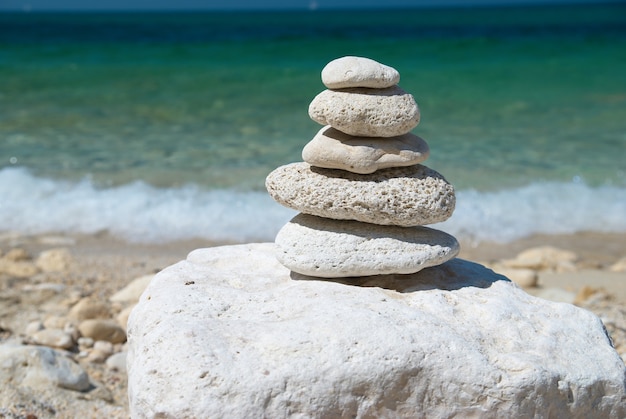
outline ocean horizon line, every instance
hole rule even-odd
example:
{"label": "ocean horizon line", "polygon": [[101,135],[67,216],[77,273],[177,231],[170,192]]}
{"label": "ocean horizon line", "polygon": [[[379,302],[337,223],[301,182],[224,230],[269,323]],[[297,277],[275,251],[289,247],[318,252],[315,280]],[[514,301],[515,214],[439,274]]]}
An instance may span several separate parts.
{"label": "ocean horizon line", "polygon": [[25,15],[104,15],[108,14],[117,15],[135,15],[139,14],[158,15],[174,14],[179,15],[204,14],[226,14],[291,13],[304,14],[332,12],[347,13],[362,12],[366,13],[387,12],[418,11],[434,11],[461,10],[479,13],[486,10],[515,10],[524,9],[545,11],[549,9],[554,9],[559,12],[566,7],[596,7],[615,6],[626,7],[622,0],[604,0],[600,1],[586,0],[568,0],[553,2],[539,0],[527,2],[523,1],[504,3],[495,1],[468,3],[463,1],[443,3],[438,1],[430,3],[410,5],[387,5],[381,6],[363,5],[348,7],[344,6],[298,7],[284,7],[208,8],[95,8],[4,9],[0,8],[0,14]]}
{"label": "ocean horizon line", "polygon": [[0,8],[0,12],[32,13],[79,12],[96,13],[109,11],[115,13],[141,13],[146,12],[163,13],[180,12],[184,13],[207,12],[279,12],[284,11],[321,12],[325,11],[392,10],[435,9],[447,9],[451,8],[466,9],[496,8],[501,9],[509,8],[579,6],[599,6],[624,3],[622,0],[603,0],[599,1],[589,0],[515,0],[504,3],[498,0],[474,0],[469,2],[462,0],[440,0],[424,1],[409,5],[403,4],[371,5],[365,4],[347,6],[343,5],[321,4],[313,0],[306,5],[256,6],[216,6],[194,7],[169,6],[147,7],[132,7],[124,8],[106,7],[78,8],[74,7],[40,8],[27,5]]}
{"label": "ocean horizon line", "polygon": [[138,13],[157,14],[234,13],[297,13],[354,12],[398,11],[415,10],[442,10],[459,9],[479,12],[483,10],[496,9],[502,10],[523,9],[562,9],[566,7],[589,7],[626,6],[622,0],[604,0],[600,1],[588,0],[578,0],[548,1],[542,0],[532,1],[515,1],[504,3],[495,1],[489,1],[469,3],[462,1],[445,3],[438,1],[427,3],[408,5],[386,5],[382,6],[372,5],[344,6],[319,6],[313,7],[309,6],[277,7],[214,8],[208,7],[186,8],[168,7],[152,8],[60,8],[37,9],[19,8],[0,8],[0,13],[15,14],[102,14],[134,14]]}

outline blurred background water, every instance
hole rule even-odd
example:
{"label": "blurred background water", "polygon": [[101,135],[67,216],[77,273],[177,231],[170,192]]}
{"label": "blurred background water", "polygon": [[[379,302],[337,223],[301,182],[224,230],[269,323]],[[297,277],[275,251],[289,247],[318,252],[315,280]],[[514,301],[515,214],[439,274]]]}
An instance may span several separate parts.
{"label": "blurred background water", "polygon": [[473,240],[509,240],[537,232],[626,231],[626,4],[601,5],[465,8],[359,11],[67,14],[0,14],[0,230],[89,232],[105,230],[135,241],[158,241],[197,237],[218,240],[269,240],[293,213],[270,200],[264,191],[264,178],[274,167],[301,159],[300,151],[320,127],[307,116],[308,103],[323,89],[319,71],[331,60],[344,55],[368,56],[401,71],[400,86],[416,97],[423,119],[414,132],[429,141],[432,156],[424,163],[443,174],[458,190],[458,208],[452,219],[440,227]]}

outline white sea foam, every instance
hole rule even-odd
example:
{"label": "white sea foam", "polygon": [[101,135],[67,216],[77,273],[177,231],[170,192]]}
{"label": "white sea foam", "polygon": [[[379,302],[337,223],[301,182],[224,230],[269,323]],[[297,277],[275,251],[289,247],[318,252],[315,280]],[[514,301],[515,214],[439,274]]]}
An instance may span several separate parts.
{"label": "white sea foam", "polygon": [[[156,242],[195,238],[222,241],[271,241],[279,229],[296,213],[277,204],[265,192],[244,192],[229,190],[208,190],[192,185],[179,188],[161,189],[139,182],[111,188],[97,188],[91,181],[69,182],[36,177],[23,168],[5,168],[0,171],[0,231],[14,230],[25,233],[67,232],[90,233],[105,231],[132,242]],[[463,239],[469,239],[477,242],[487,240],[506,242],[535,233],[557,234],[584,231],[613,232],[626,232],[626,189],[614,186],[590,187],[582,183],[535,183],[524,187],[493,192],[457,191],[457,209],[451,219],[435,226]]]}
{"label": "white sea foam", "polygon": [[172,189],[159,189],[142,182],[135,182],[125,185],[106,189],[98,188],[88,179],[75,183],[35,177],[25,169],[0,169],[0,230],[15,230],[26,233],[63,232],[92,233],[106,230],[112,234],[133,242],[148,242],[171,241],[193,238],[202,238],[221,241],[225,240],[242,242],[247,241],[272,240],[278,229],[296,213],[274,203],[268,195],[262,192],[240,192],[228,190],[205,190],[193,185]]}
{"label": "white sea foam", "polygon": [[620,233],[626,231],[626,188],[611,186],[604,186],[593,188],[583,183],[540,182],[513,189],[507,189],[494,192],[478,192],[474,190],[458,191],[457,196],[457,205],[453,216],[445,222],[432,226],[449,232],[457,237],[477,242],[486,241],[507,242],[534,234],[566,234],[587,231]]}

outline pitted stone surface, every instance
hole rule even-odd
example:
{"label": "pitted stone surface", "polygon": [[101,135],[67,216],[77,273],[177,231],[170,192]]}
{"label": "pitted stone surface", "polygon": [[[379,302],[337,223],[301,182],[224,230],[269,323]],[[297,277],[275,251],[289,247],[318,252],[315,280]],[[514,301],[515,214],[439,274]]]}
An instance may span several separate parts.
{"label": "pitted stone surface", "polygon": [[325,168],[346,170],[354,173],[369,174],[383,168],[408,166],[417,164],[427,159],[429,154],[429,148],[426,142],[416,135],[409,133],[400,136],[387,138],[377,137],[357,137],[346,134],[327,125],[319,131],[313,139],[304,148],[302,152],[303,160],[313,166]]}
{"label": "pitted stone surface", "polygon": [[281,263],[293,271],[305,275],[329,278],[392,274],[405,274],[414,273],[426,268],[444,263],[457,255],[459,251],[459,244],[455,238],[441,231],[425,227],[408,227],[386,226],[343,220],[335,220],[303,214],[299,214],[283,227],[276,236],[277,258]]}
{"label": "pitted stone surface", "polygon": [[530,296],[505,278],[477,264],[458,259],[409,275],[388,275],[330,280],[314,280],[294,274],[275,260],[273,243],[217,247],[195,250],[185,260],[156,274],[129,318],[128,387],[131,418],[373,418],[454,417],[505,418],[626,418],[625,365],[610,343],[600,319],[587,310]]}
{"label": "pitted stone surface", "polygon": [[384,88],[390,87],[397,84],[400,79],[400,75],[398,71],[391,67],[365,57],[346,56],[334,60],[328,63],[323,69],[321,75],[322,81],[327,88],[332,89],[336,89],[353,87]]}
{"label": "pitted stone surface", "polygon": [[418,106],[413,96],[397,86],[384,89],[350,88],[339,90],[326,90],[317,95],[309,105],[309,116],[315,121],[323,125],[329,125],[349,135],[371,137],[392,137],[406,134],[418,125],[420,117]]}
{"label": "pitted stone surface", "polygon": [[299,162],[279,167],[270,173],[266,180],[266,187],[271,197],[282,205],[304,213],[334,219],[354,220],[382,225],[414,226],[431,224],[444,221],[452,215],[455,205],[454,188],[437,172],[423,165],[395,168],[382,169],[368,175],[361,175],[341,170],[327,169],[312,167],[307,163]]}

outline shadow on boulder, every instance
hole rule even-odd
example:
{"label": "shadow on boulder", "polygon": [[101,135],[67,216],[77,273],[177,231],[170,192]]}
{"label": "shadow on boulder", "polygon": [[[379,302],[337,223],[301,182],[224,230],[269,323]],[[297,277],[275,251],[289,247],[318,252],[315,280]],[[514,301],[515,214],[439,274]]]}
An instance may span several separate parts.
{"label": "shadow on boulder", "polygon": [[299,281],[307,280],[330,281],[346,285],[366,287],[378,287],[392,290],[402,293],[410,293],[425,290],[438,289],[450,291],[468,287],[487,288],[497,281],[511,281],[505,276],[498,274],[480,264],[459,258],[455,258],[439,266],[424,269],[414,274],[399,274],[353,277],[339,278],[321,278],[303,275],[292,271],[290,275],[292,280]]}

